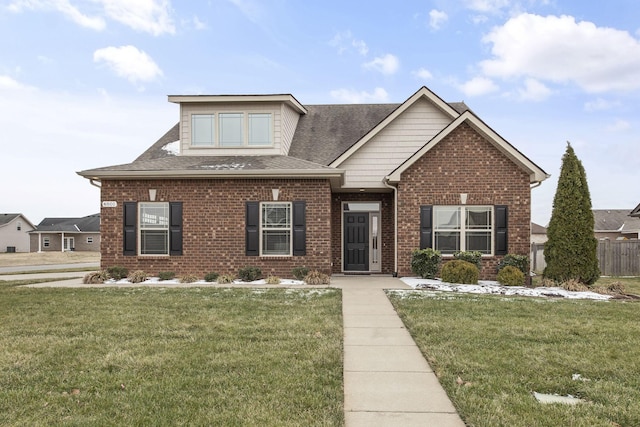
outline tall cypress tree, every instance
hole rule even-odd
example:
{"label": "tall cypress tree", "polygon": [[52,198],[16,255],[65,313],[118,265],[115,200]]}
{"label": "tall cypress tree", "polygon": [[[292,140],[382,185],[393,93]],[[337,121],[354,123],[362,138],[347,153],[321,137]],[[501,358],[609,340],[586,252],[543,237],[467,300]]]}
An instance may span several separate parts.
{"label": "tall cypress tree", "polygon": [[548,240],[545,244],[544,251],[546,266],[543,272],[543,277],[559,282],[564,282],[570,279],[575,279],[586,285],[592,285],[600,276],[599,264],[597,257],[597,240],[594,235],[594,220],[591,201],[585,171],[581,162],[568,142],[566,151],[562,159],[562,164],[556,192],[554,199],[552,214],[547,231]]}

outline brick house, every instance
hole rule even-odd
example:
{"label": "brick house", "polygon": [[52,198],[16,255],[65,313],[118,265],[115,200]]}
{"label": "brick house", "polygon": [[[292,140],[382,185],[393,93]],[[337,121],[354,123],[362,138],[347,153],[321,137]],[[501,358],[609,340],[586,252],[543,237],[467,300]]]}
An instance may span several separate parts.
{"label": "brick house", "polygon": [[180,105],[180,121],[132,163],[77,172],[101,188],[101,266],[119,265],[152,273],[171,270],[179,274],[234,273],[244,266],[258,266],[265,273],[289,278],[294,267],[305,266],[329,273],[371,273],[411,275],[411,251],[417,248],[433,247],[441,251],[445,259],[457,250],[478,250],[484,253],[481,278],[494,278],[496,265],[506,253],[529,254],[531,188],[540,184],[549,175],[480,120],[464,103],[446,103],[424,86],[402,104],[334,105],[303,105],[291,95],[261,95],[169,96],[169,101]]}

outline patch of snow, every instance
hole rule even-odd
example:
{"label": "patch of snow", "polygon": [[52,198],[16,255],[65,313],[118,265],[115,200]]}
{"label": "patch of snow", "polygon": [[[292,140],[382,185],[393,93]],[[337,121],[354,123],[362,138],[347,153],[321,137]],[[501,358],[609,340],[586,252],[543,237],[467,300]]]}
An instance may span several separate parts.
{"label": "patch of snow", "polygon": [[[200,280],[188,283],[183,283],[177,278],[169,280],[161,280],[157,277],[149,277],[144,282],[135,283],[135,285],[177,285],[181,284],[196,285],[217,285],[217,282],[208,282],[204,280]],[[303,281],[290,279],[281,279],[280,284],[278,285],[267,285],[265,279],[249,282],[245,282],[238,280],[234,280],[231,284],[237,285],[260,286],[264,285],[273,286],[286,285],[284,286],[302,285],[306,284]],[[134,284],[126,278],[118,280],[109,279],[104,282],[106,284],[116,284],[129,285]]]}
{"label": "patch of snow", "polygon": [[199,167],[203,169],[222,170],[241,170],[246,168],[248,164],[244,163],[229,163],[231,164],[226,164],[206,165],[202,165]]}
{"label": "patch of snow", "polygon": [[168,155],[172,155],[176,156],[180,154],[180,140],[172,142],[171,142],[164,145],[162,148]]}
{"label": "patch of snow", "polygon": [[545,394],[534,392],[533,394],[537,401],[544,404],[560,403],[565,404],[574,405],[580,403],[585,403],[584,399],[577,398],[571,395],[562,396],[555,394]]}
{"label": "patch of snow", "polygon": [[477,285],[448,283],[435,279],[425,279],[405,277],[400,279],[406,284],[414,289],[426,289],[440,291],[480,294],[492,294],[512,296],[551,297],[556,297],[572,299],[577,299],[608,300],[612,298],[610,295],[604,295],[589,291],[585,292],[578,292],[568,291],[558,287],[541,287],[533,288],[510,286],[503,286],[494,281],[479,281]]}

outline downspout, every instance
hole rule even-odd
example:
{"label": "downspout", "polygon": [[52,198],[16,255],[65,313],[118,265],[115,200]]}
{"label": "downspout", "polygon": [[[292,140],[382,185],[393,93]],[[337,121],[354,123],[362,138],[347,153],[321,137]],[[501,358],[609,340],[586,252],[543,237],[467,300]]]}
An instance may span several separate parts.
{"label": "downspout", "polygon": [[383,180],[383,184],[388,188],[392,189],[394,194],[394,266],[393,277],[398,277],[398,196],[397,187],[389,184],[389,178],[385,177]]}
{"label": "downspout", "polygon": [[90,180],[90,184],[98,188],[101,188],[101,185],[100,184],[95,182],[95,179],[91,178]]}

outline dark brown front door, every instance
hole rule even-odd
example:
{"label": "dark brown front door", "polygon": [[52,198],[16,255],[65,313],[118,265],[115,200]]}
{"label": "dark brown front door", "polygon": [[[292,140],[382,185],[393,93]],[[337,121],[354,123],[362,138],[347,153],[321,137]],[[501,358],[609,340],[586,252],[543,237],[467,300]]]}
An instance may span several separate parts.
{"label": "dark brown front door", "polygon": [[369,213],[359,213],[345,213],[344,222],[344,271],[369,271]]}

